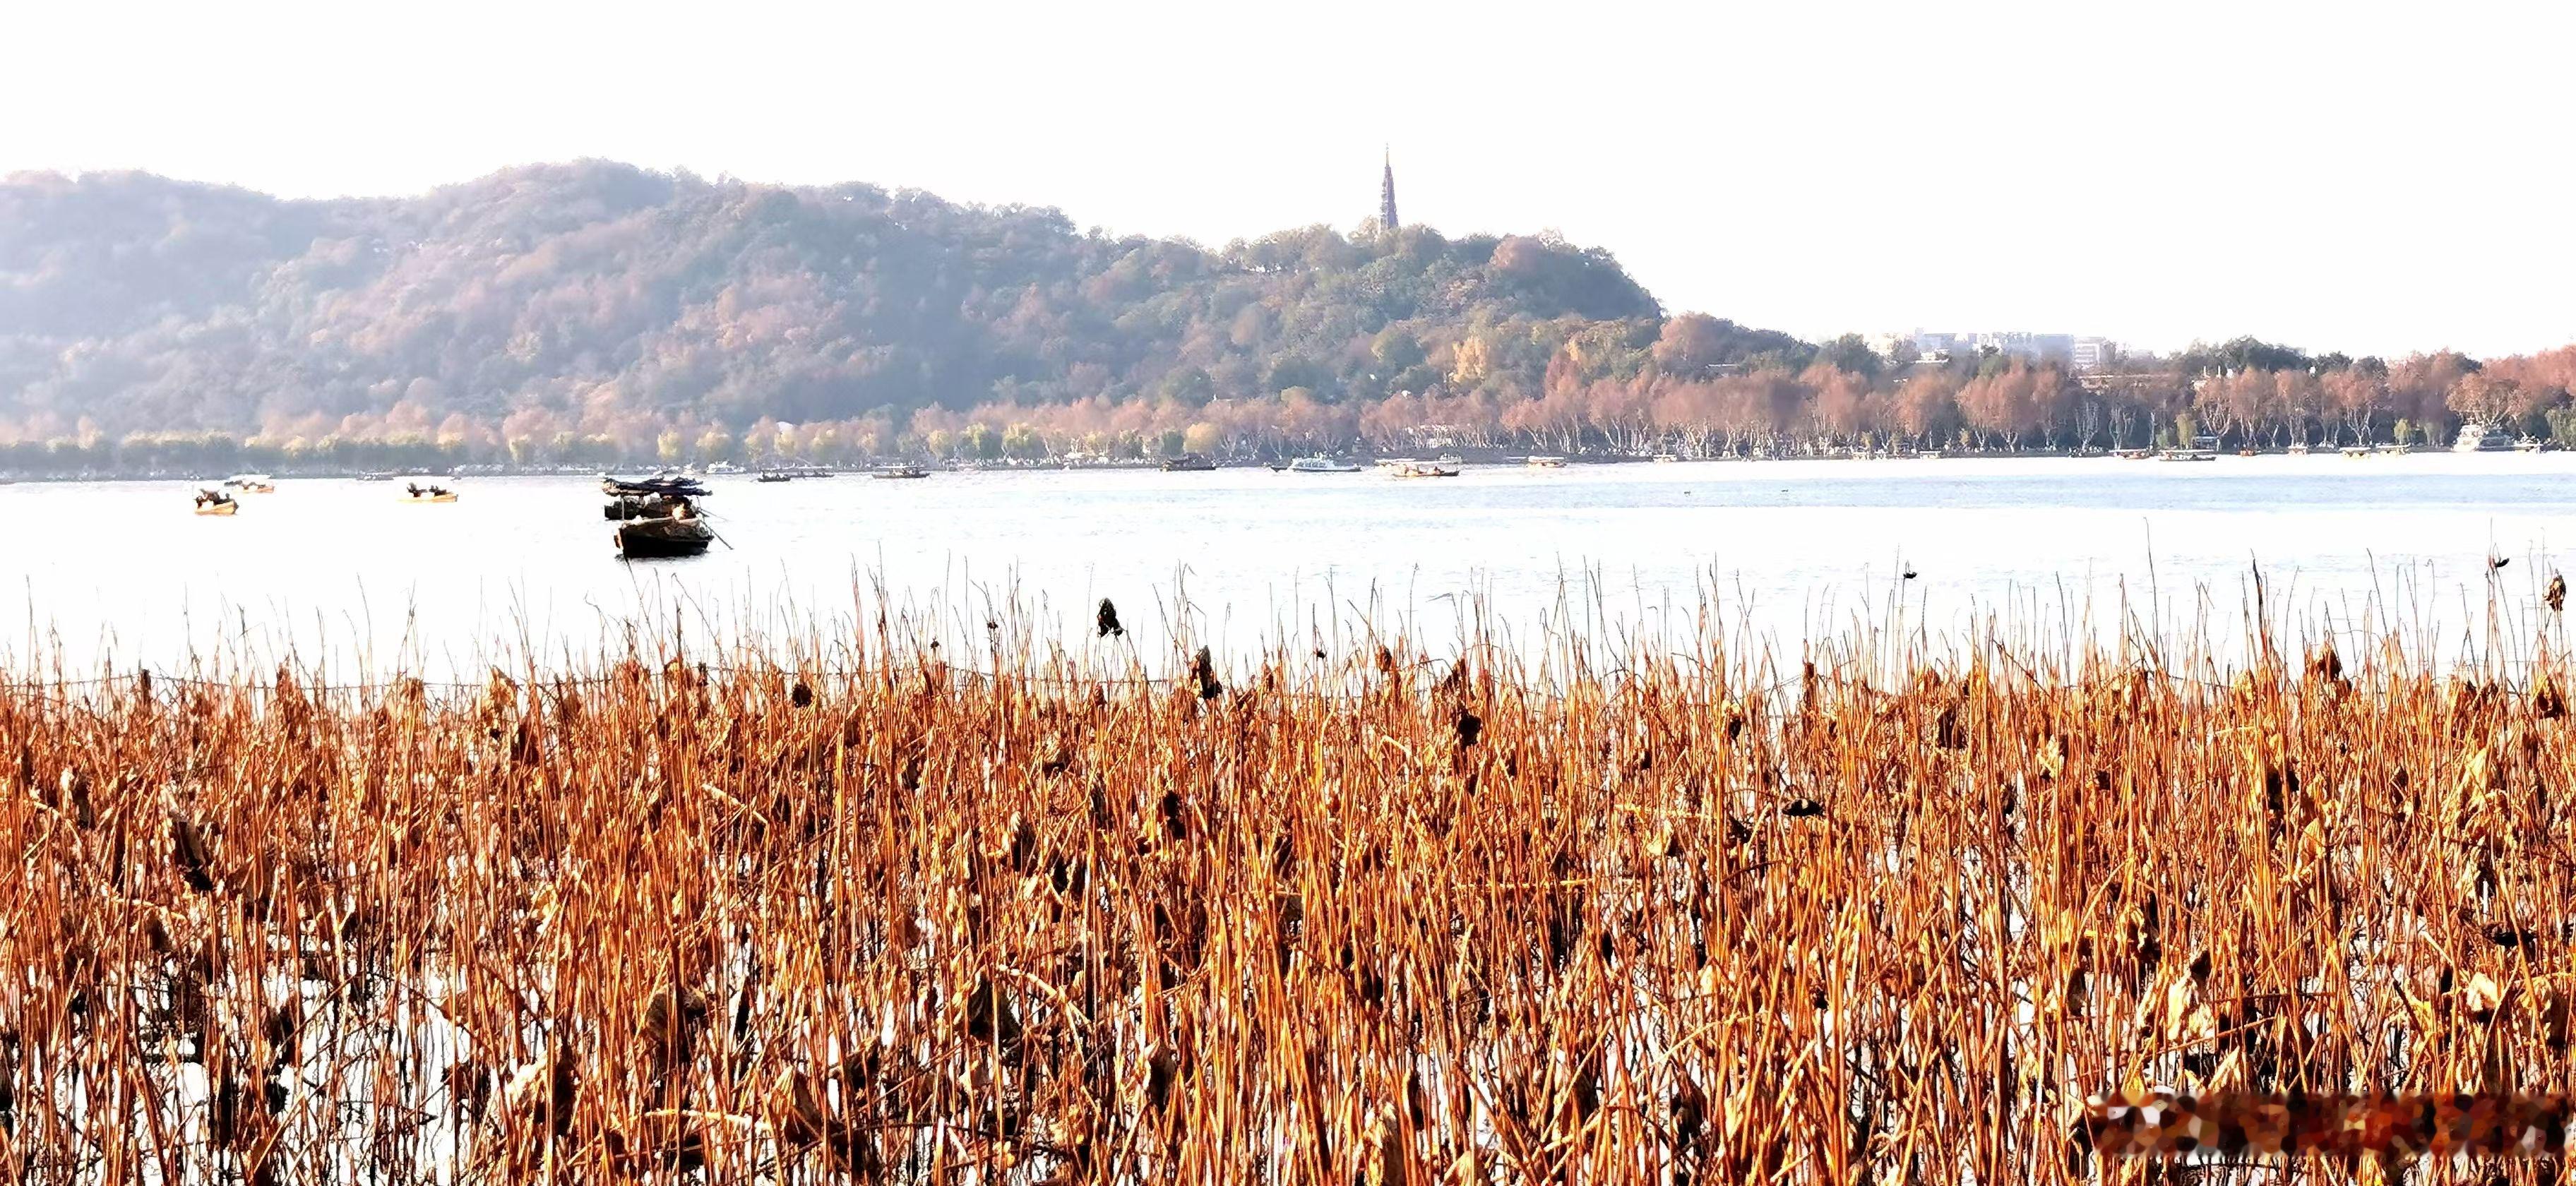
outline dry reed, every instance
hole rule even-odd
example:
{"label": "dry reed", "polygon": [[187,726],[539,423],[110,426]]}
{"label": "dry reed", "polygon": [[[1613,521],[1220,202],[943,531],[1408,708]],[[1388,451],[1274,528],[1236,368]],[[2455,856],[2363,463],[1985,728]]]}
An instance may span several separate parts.
{"label": "dry reed", "polygon": [[[1490,649],[1429,667],[1396,639],[1309,664],[1302,647],[1226,673],[1202,650],[1174,685],[1127,682],[1018,650],[994,623],[996,674],[977,678],[904,646],[711,667],[631,656],[581,673],[523,667],[476,690],[317,687],[303,674],[0,690],[0,840],[21,870],[0,907],[0,1169],[25,1182],[971,1181],[976,1182],[2015,1182],[2167,1173],[2086,1156],[2074,1132],[2086,1096],[2140,1082],[2265,1091],[2567,1089],[2572,929],[2564,676],[2544,657],[2510,687],[2387,655],[2258,662],[2214,684],[2169,677],[2135,656],[2053,663],[2000,648],[1865,679],[1826,659],[1772,682],[1701,655],[1645,655],[1618,672],[1534,672]],[[2338,1166],[2195,1168],[2211,1181],[2345,1176]]]}

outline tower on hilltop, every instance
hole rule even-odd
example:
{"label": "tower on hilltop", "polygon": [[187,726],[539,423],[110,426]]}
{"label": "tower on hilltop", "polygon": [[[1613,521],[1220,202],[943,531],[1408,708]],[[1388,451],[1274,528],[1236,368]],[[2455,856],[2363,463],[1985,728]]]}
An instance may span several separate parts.
{"label": "tower on hilltop", "polygon": [[1391,149],[1388,149],[1384,162],[1381,196],[1380,224],[1381,230],[1391,233],[1399,229],[1394,183],[1391,164]]}

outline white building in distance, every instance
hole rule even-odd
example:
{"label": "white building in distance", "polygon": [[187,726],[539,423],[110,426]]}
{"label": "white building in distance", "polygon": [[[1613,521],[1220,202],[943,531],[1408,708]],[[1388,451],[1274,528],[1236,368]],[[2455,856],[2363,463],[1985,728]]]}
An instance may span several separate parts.
{"label": "white building in distance", "polygon": [[1988,351],[2032,361],[2055,361],[2079,373],[2108,367],[2117,352],[2115,343],[2105,337],[2016,331],[1940,332],[1917,329],[1912,332],[1880,335],[1873,343],[1883,354],[1893,354],[1900,345],[1909,345],[1921,358],[1976,357]]}

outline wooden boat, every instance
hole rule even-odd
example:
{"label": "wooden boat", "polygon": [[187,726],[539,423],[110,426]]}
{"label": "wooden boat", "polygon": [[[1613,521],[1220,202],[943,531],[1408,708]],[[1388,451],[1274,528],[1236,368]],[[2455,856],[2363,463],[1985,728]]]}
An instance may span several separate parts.
{"label": "wooden boat", "polygon": [[761,473],[755,481],[764,484],[791,482],[796,475],[775,471]]}
{"label": "wooden boat", "polygon": [[1196,453],[1188,453],[1177,457],[1165,460],[1160,467],[1164,472],[1205,472],[1215,470],[1218,466],[1210,459]]}
{"label": "wooden boat", "polygon": [[1462,471],[1460,467],[1439,462],[1404,461],[1389,468],[1391,477],[1407,478],[1457,477]]}
{"label": "wooden boat", "polygon": [[705,492],[695,480],[683,478],[657,478],[634,482],[608,481],[611,517],[620,520],[612,538],[621,556],[628,559],[682,557],[700,555],[718,538],[696,507],[695,500]]}
{"label": "wooden boat", "polygon": [[196,495],[194,514],[202,516],[231,516],[237,514],[238,504],[231,496],[218,490],[202,490]]}
{"label": "wooden boat", "polygon": [[876,471],[873,476],[878,479],[901,480],[922,479],[929,476],[927,471],[914,466],[904,466]]}
{"label": "wooden boat", "polygon": [[401,501],[408,503],[453,503],[457,501],[456,493],[443,487],[433,485],[425,487],[414,484],[407,487],[407,493]]}
{"label": "wooden boat", "polygon": [[243,474],[227,479],[225,486],[244,493],[273,493],[275,488],[272,480],[266,475]]}
{"label": "wooden boat", "polygon": [[1526,464],[1531,467],[1540,468],[1563,468],[1567,463],[1567,459],[1561,456],[1537,455],[1526,458]]}
{"label": "wooden boat", "polygon": [[614,541],[621,556],[629,559],[685,557],[703,554],[716,537],[713,529],[691,512],[621,522],[614,532]]}

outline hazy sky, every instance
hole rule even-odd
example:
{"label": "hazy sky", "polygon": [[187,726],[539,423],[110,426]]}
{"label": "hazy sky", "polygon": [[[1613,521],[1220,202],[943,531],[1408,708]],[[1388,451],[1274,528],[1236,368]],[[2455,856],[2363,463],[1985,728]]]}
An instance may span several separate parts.
{"label": "hazy sky", "polygon": [[1057,205],[1080,224],[1209,242],[1320,221],[1346,228],[1375,211],[1380,144],[1393,143],[1403,217],[1453,232],[1551,229],[1608,248],[1667,304],[1811,335],[1917,327],[2100,333],[2157,348],[2245,332],[2319,349],[2520,351],[2576,340],[2576,86],[2567,74],[2576,3],[1734,3],[917,3],[913,4],[420,2],[241,3],[0,0],[0,170],[135,168],[301,196],[408,193],[516,163],[594,156],[757,180],[911,185],[963,200]]}

